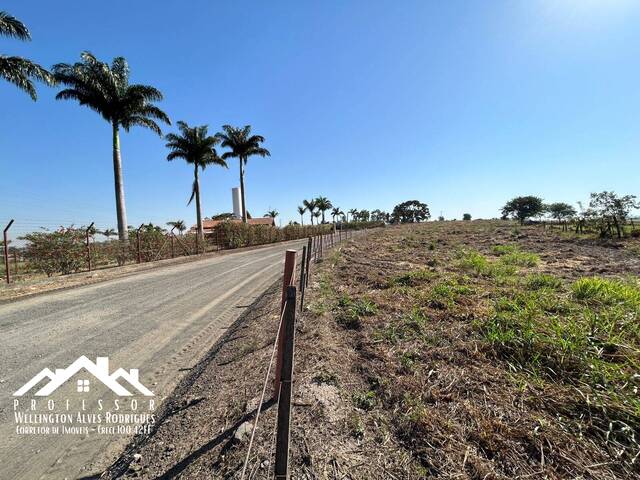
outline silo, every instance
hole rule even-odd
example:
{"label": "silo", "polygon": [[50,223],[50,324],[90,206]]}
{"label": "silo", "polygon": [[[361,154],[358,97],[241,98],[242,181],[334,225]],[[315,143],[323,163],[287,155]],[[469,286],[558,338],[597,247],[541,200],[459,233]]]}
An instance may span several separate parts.
{"label": "silo", "polygon": [[240,190],[237,186],[232,189],[232,196],[233,214],[235,218],[241,219],[242,217],[241,199]]}

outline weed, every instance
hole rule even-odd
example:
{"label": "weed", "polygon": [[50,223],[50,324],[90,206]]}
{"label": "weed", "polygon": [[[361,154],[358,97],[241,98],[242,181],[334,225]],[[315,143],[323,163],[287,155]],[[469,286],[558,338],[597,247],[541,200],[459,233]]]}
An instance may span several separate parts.
{"label": "weed", "polygon": [[328,385],[339,386],[339,379],[336,373],[323,371],[313,377],[312,381],[318,384],[326,384]]}
{"label": "weed", "polygon": [[392,278],[389,282],[389,286],[416,286],[430,281],[435,275],[435,273],[429,270],[425,269],[421,269],[402,274]]}
{"label": "weed", "polygon": [[337,314],[337,322],[346,329],[359,329],[361,326],[361,318],[365,316],[371,316],[376,314],[378,310],[376,305],[370,300],[365,298],[354,300],[345,294],[340,299],[338,303],[339,310]]}
{"label": "weed", "polygon": [[536,273],[527,276],[525,280],[525,284],[527,288],[531,290],[547,289],[558,290],[562,285],[562,281],[558,278],[554,276],[547,274]]}
{"label": "weed", "polygon": [[375,406],[377,401],[375,392],[371,390],[364,392],[357,392],[353,394],[352,398],[354,406],[359,409],[366,411],[372,410]]}
{"label": "weed", "polygon": [[532,267],[538,264],[540,259],[538,255],[532,253],[516,251],[501,256],[499,261],[508,266],[509,265],[527,267]]}
{"label": "weed", "polygon": [[351,436],[358,440],[363,440],[365,433],[365,428],[360,415],[355,414],[349,418],[348,422],[348,426]]}
{"label": "weed", "polygon": [[621,304],[637,308],[640,307],[640,289],[637,282],[623,282],[618,280],[606,279],[595,277],[587,277],[577,280],[572,286],[572,292],[577,299],[590,303],[605,305],[610,305]]}

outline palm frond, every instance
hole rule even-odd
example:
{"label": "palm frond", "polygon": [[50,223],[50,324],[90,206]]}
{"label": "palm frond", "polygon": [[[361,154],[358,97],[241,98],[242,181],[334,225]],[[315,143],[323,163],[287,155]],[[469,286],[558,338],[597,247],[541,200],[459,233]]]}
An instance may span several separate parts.
{"label": "palm frond", "polygon": [[21,57],[0,55],[0,77],[13,84],[30,95],[33,100],[37,100],[37,95],[33,81],[39,81],[49,85],[54,83],[53,75],[45,69],[39,65],[27,59]]}
{"label": "palm frond", "polygon": [[20,40],[27,41],[31,40],[30,33],[25,25],[17,19],[6,12],[0,10],[0,35],[8,37],[16,38]]}

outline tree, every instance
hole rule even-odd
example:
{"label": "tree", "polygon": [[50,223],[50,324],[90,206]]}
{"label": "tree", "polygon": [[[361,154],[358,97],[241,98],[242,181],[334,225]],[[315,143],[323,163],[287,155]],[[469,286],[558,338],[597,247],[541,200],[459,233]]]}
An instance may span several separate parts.
{"label": "tree", "polygon": [[[55,81],[51,73],[39,65],[27,59],[16,56],[12,56],[0,55],[0,77],[13,84],[28,94],[35,101],[37,98],[37,93],[34,86],[33,80],[42,82],[48,85],[53,85]],[[27,27],[17,19],[6,12],[0,10],[0,36],[3,36],[24,41],[30,41],[31,37]]]}
{"label": "tree", "polygon": [[338,216],[343,215],[343,213],[340,209],[339,207],[336,207],[332,209],[331,214],[333,221],[334,224],[335,222],[335,217]]}
{"label": "tree", "polygon": [[467,213],[464,213],[463,216],[463,221],[470,221],[472,218],[471,214]]}
{"label": "tree", "polygon": [[513,218],[518,219],[522,226],[527,218],[535,217],[541,215],[544,211],[544,206],[543,201],[541,198],[534,196],[523,196],[514,198],[505,204],[505,205],[502,209],[502,218],[505,219],[510,216]]}
{"label": "tree", "polygon": [[265,216],[268,217],[270,217],[274,219],[279,215],[279,212],[276,210],[269,210],[266,214]]}
{"label": "tree", "polygon": [[591,193],[591,198],[589,208],[599,217],[601,234],[603,236],[606,232],[611,233],[611,224],[615,226],[618,238],[622,238],[622,227],[626,222],[630,214],[631,210],[640,208],[640,203],[637,203],[635,195],[627,195],[620,197],[613,192],[604,191],[599,193]]}
{"label": "tree", "polygon": [[306,211],[306,207],[302,206],[298,206],[297,209],[301,219],[301,225],[305,225],[304,224],[303,216]]}
{"label": "tree", "polygon": [[[352,221],[357,221],[356,216],[358,212],[358,210],[354,208],[352,208],[346,213],[351,214],[352,218]],[[347,218],[348,220],[348,217]]]}
{"label": "tree", "polygon": [[371,220],[373,221],[384,222],[388,221],[389,217],[389,214],[379,209],[378,209],[371,211]]}
{"label": "tree", "polygon": [[202,221],[200,193],[199,170],[203,170],[209,165],[217,165],[227,168],[227,164],[223,159],[219,157],[215,149],[215,145],[219,142],[219,137],[208,135],[208,129],[207,125],[201,126],[190,127],[184,122],[180,120],[177,124],[181,134],[175,134],[171,133],[166,135],[167,142],[166,147],[171,150],[167,157],[168,162],[177,158],[181,158],[194,167],[194,179],[192,189],[192,193],[187,205],[191,203],[195,196],[196,204],[197,228],[199,239],[204,240],[204,233]]}
{"label": "tree", "polygon": [[567,229],[566,221],[578,215],[575,208],[569,204],[561,202],[557,202],[546,205],[545,209],[551,217],[561,223],[563,227],[563,231]]}
{"label": "tree", "polygon": [[119,133],[121,127],[127,132],[134,126],[146,127],[162,137],[162,132],[155,119],[170,125],[169,117],[153,103],[162,100],[163,96],[160,91],[151,86],[137,84],[129,85],[129,65],[123,57],[115,57],[111,65],[98,61],[90,52],[82,52],[81,57],[82,61],[72,65],[61,63],[54,66],[53,71],[56,81],[68,87],[57,94],[56,100],[76,100],[81,105],[85,105],[99,114],[112,125],[112,141],[115,195],[119,237],[121,241],[128,241],[128,235]]}
{"label": "tree", "polygon": [[222,159],[234,158],[238,158],[240,169],[240,186],[243,222],[247,223],[248,216],[246,207],[244,181],[244,170],[249,157],[257,155],[263,157],[270,156],[270,152],[260,145],[266,140],[261,135],[251,135],[251,126],[247,125],[242,128],[223,125],[223,131],[216,134],[221,142],[221,147],[231,149],[222,155]]}
{"label": "tree", "polygon": [[325,213],[326,211],[331,209],[333,206],[330,200],[329,201],[326,197],[320,196],[315,199],[315,203],[316,207],[321,212],[322,218],[322,224],[326,223],[325,220]]}
{"label": "tree", "polygon": [[303,204],[307,211],[309,212],[310,216],[311,225],[313,225],[313,218],[315,217],[314,212],[317,207],[316,200],[303,200]]}
{"label": "tree", "polygon": [[167,225],[178,230],[179,231],[181,235],[186,229],[187,228],[185,222],[182,220],[174,220],[176,221],[171,221],[167,222]]}
{"label": "tree", "polygon": [[[321,216],[321,212],[319,210],[315,210],[317,211],[314,211],[312,216],[315,218],[316,218],[316,223],[319,224],[319,217]],[[313,222],[312,223],[313,225]]]}
{"label": "tree", "polygon": [[427,205],[416,200],[412,200],[410,201],[406,201],[395,206],[391,215],[391,219],[393,223],[416,223],[430,219],[430,212]]}
{"label": "tree", "polygon": [[108,241],[110,238],[110,237],[117,235],[117,232],[112,228],[108,228],[110,229],[106,229],[100,233],[107,238]]}

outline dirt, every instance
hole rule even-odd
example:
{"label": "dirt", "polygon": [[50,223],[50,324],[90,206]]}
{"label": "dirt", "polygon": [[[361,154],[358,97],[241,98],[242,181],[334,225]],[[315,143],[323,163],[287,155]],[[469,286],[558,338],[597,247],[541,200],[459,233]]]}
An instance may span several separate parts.
{"label": "dirt", "polygon": [[[392,347],[377,340],[377,333],[395,322],[412,309],[406,299],[388,288],[390,279],[420,268],[447,275],[460,249],[474,249],[489,255],[494,245],[515,244],[540,256],[541,262],[526,271],[550,273],[568,282],[582,276],[628,277],[640,275],[639,245],[637,239],[620,242],[583,238],[535,227],[519,227],[507,222],[447,222],[386,228],[338,247],[312,268],[312,280],[307,291],[304,312],[297,320],[291,462],[293,479],[411,479],[436,478],[489,479],[525,478],[548,479],[582,478],[587,479],[640,478],[637,460],[622,460],[593,423],[577,414],[586,403],[579,390],[560,382],[532,380],[489,353],[472,324],[486,313],[482,295],[461,299],[454,312],[434,302],[429,309],[429,337],[419,345],[405,342]],[[274,339],[278,319],[279,293],[277,285],[242,319],[190,377],[175,391],[152,435],[138,438],[109,472],[107,478],[240,478],[252,425]],[[245,478],[273,478],[275,406],[271,400],[264,404]],[[339,298],[370,298],[378,309],[363,317],[360,329],[345,328],[340,319]],[[405,357],[419,366],[407,368],[397,359]]]}

